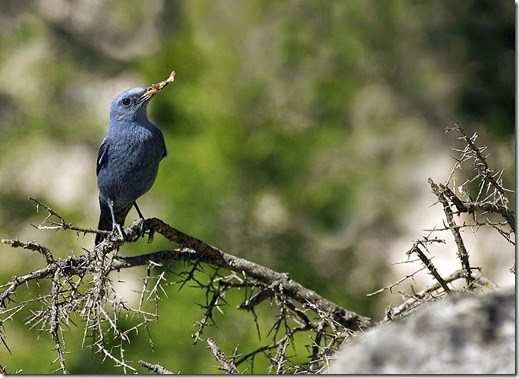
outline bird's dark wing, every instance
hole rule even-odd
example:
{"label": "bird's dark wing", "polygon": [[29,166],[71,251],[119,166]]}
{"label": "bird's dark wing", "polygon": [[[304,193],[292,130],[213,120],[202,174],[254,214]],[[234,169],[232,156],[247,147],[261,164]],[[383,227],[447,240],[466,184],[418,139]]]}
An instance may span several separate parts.
{"label": "bird's dark wing", "polygon": [[107,154],[109,146],[109,139],[105,138],[102,143],[99,149],[98,156],[97,160],[96,175],[98,175],[100,170],[106,163],[107,159]]}
{"label": "bird's dark wing", "polygon": [[167,155],[167,149],[164,139],[163,135],[161,134],[163,146],[164,146],[164,151],[162,156],[161,159],[165,158]]}

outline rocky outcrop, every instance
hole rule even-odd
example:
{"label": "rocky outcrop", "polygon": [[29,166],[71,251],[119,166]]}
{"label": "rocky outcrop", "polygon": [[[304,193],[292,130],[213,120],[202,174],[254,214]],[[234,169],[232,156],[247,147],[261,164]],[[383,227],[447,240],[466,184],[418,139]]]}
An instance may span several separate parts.
{"label": "rocky outcrop", "polygon": [[515,288],[509,288],[478,295],[465,293],[449,295],[446,299],[424,306],[408,318],[371,330],[344,346],[335,356],[336,360],[330,363],[329,373],[340,374],[515,374]]}

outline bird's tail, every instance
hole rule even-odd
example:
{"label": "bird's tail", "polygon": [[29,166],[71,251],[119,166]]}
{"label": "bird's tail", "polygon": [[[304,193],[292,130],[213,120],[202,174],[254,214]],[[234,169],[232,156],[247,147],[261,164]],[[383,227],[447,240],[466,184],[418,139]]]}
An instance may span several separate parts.
{"label": "bird's tail", "polygon": [[[113,227],[113,222],[111,213],[110,209],[108,205],[105,200],[99,199],[100,209],[100,214],[99,221],[97,229],[99,230],[112,231]],[[115,222],[122,227],[124,224],[125,219],[132,206],[132,203],[123,207],[114,207]],[[96,245],[103,241],[107,237],[101,234],[97,234],[95,240],[95,245]]]}

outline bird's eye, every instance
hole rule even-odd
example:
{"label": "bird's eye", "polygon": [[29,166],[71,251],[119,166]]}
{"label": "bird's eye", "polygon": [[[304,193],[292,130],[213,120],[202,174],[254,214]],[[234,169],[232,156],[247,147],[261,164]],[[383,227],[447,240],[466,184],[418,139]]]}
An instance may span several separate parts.
{"label": "bird's eye", "polygon": [[124,98],[122,101],[123,105],[129,105],[131,102],[132,101],[128,98]]}

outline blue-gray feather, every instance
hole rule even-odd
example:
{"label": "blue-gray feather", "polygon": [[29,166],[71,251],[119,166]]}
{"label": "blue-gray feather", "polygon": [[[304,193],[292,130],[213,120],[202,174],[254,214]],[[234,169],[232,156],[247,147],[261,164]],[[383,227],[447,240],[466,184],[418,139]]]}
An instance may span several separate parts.
{"label": "blue-gray feather", "polygon": [[[116,97],[112,103],[110,111],[110,122],[108,130],[99,150],[97,165],[97,182],[99,190],[100,216],[98,229],[111,231],[114,226],[123,226],[126,216],[137,199],[150,189],[156,178],[160,161],[166,156],[166,148],[162,132],[147,119],[147,105],[151,96],[143,96],[149,88],[134,88],[126,91]],[[103,235],[98,234],[96,238],[96,245],[104,239]],[[113,217],[109,206],[113,209],[114,217]]]}

